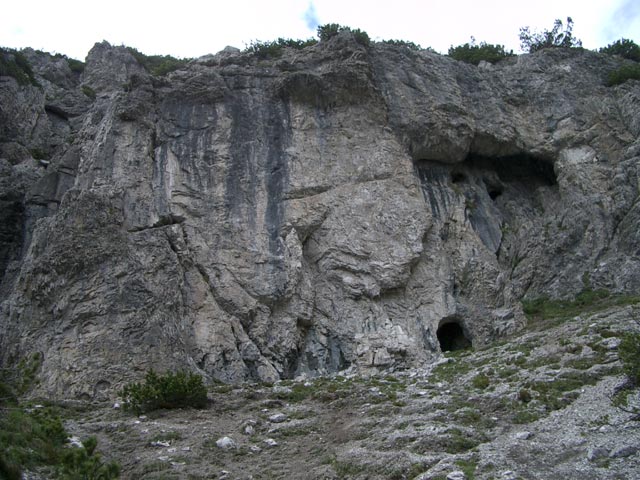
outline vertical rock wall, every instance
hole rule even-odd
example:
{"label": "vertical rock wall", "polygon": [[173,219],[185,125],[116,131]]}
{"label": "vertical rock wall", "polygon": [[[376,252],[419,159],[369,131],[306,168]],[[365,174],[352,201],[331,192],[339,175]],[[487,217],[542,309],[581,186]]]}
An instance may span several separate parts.
{"label": "vertical rock wall", "polygon": [[[435,54],[376,44],[365,49],[346,33],[327,42],[268,61],[231,51],[199,59],[165,77],[152,77],[124,48],[97,43],[79,76],[52,57],[31,53],[41,87],[18,87],[12,79],[2,77],[1,190],[3,226],[0,230],[1,301],[0,344],[4,365],[36,350],[43,355],[40,389],[50,395],[102,398],[149,369],[189,368],[223,381],[266,380],[327,373],[351,367],[362,369],[400,368],[431,361],[441,352],[436,333],[443,324],[456,323],[476,347],[520,328],[524,322],[519,301],[524,295],[572,296],[588,284],[622,292],[638,290],[638,170],[640,100],[637,81],[607,89],[603,79],[621,60],[590,52],[558,49],[520,57],[480,69]],[[35,147],[47,151],[46,161],[32,159]]]}

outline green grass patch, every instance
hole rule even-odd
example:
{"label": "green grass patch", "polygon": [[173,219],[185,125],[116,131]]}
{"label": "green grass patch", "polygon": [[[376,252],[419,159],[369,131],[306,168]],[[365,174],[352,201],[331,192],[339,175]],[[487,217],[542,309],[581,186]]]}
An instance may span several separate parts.
{"label": "green grass patch", "polygon": [[447,383],[449,383],[458,378],[466,374],[471,370],[472,366],[470,363],[460,359],[455,360],[437,365],[432,371],[431,376],[432,381]]}
{"label": "green grass patch", "polygon": [[614,295],[603,289],[593,290],[587,287],[572,300],[555,300],[544,296],[533,299],[523,299],[521,303],[524,312],[530,320],[529,324],[534,328],[543,329],[580,314],[600,311],[614,306],[631,305],[640,303],[640,296],[621,294]]}
{"label": "green grass patch", "polygon": [[490,384],[491,382],[489,377],[485,374],[477,374],[472,380],[472,386],[477,389],[483,390],[487,388]]}
{"label": "green grass patch", "polygon": [[469,460],[461,459],[457,459],[455,463],[465,475],[467,480],[475,480],[475,474],[477,467],[477,461],[474,459],[467,459]]}
{"label": "green grass patch", "polygon": [[443,450],[448,453],[453,454],[466,452],[478,446],[484,440],[478,438],[474,435],[470,435],[468,432],[464,432],[454,427],[447,432],[447,436],[443,441]]}
{"label": "green grass patch", "polygon": [[531,410],[523,409],[519,409],[513,414],[512,421],[515,424],[524,424],[531,423],[538,420],[540,417],[539,413]]}
{"label": "green grass patch", "polygon": [[180,440],[182,439],[182,435],[178,432],[174,431],[169,431],[167,432],[162,432],[154,436],[153,441],[161,441],[168,442]]}

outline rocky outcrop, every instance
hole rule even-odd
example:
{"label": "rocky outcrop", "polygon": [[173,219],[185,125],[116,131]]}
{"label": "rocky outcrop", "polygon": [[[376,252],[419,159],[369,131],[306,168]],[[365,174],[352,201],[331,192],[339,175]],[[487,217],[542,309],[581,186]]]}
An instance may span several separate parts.
{"label": "rocky outcrop", "polygon": [[230,50],[196,60],[164,77],[153,77],[123,48],[98,43],[89,54],[83,74],[72,73],[61,59],[27,51],[41,87],[21,86],[4,76],[0,84],[1,215],[0,254],[2,307],[0,325],[2,360],[7,364],[31,352],[43,353],[41,390],[49,395],[100,398],[148,369],[190,368],[227,383],[315,375],[353,367],[361,369],[400,368],[432,361],[439,353],[438,328],[456,322],[467,340],[478,346],[518,329],[525,321],[518,301],[524,296],[568,297],[589,286],[631,292],[640,286],[638,181],[640,97],[638,81],[606,88],[604,79],[624,60],[583,50],[552,49],[477,68],[433,53],[380,44],[363,47],[346,33],[304,50],[286,50],[279,59],[265,60]]}

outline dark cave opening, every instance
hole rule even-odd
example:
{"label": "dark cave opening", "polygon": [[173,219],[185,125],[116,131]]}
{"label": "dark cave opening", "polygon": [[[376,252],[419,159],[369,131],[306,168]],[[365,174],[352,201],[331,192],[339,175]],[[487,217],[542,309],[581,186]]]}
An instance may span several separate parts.
{"label": "dark cave opening", "polygon": [[489,189],[488,190],[488,194],[489,196],[492,200],[496,200],[502,193],[501,189],[497,188],[491,188]]}
{"label": "dark cave opening", "polygon": [[451,179],[452,183],[458,183],[462,182],[466,180],[466,176],[461,172],[453,172],[451,175]]}
{"label": "dark cave opening", "polygon": [[471,347],[472,345],[471,341],[467,338],[461,326],[458,322],[449,322],[441,325],[436,332],[440,347],[443,352],[452,351],[463,350]]}
{"label": "dark cave opening", "polygon": [[[474,154],[470,154],[465,161],[466,165],[486,171],[495,172],[502,182],[510,183],[513,182],[524,182],[530,185],[542,185],[553,186],[557,184],[557,178],[554,169],[553,162],[549,159],[534,156],[522,153],[514,155],[498,157],[487,157]],[[499,191],[498,195],[503,192]]]}

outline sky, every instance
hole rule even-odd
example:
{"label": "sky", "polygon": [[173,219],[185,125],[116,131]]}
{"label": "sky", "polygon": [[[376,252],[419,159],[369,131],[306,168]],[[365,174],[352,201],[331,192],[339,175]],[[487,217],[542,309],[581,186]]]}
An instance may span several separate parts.
{"label": "sky", "polygon": [[94,43],[106,40],[111,44],[132,46],[149,55],[166,54],[178,57],[197,57],[216,52],[229,45],[243,49],[254,40],[267,41],[280,37],[304,39],[314,37],[318,25],[337,23],[366,31],[373,40],[398,39],[410,41],[446,54],[449,47],[464,44],[473,36],[479,42],[504,45],[509,50],[520,51],[519,28],[526,26],[538,31],[552,28],[554,20],[572,17],[574,22],[573,35],[582,40],[584,48],[595,49],[607,45],[620,38],[629,38],[640,44],[640,0],[541,0],[521,2],[514,0],[422,0],[227,0],[223,1],[201,0],[112,0],[97,2],[90,0],[7,0],[2,7],[2,20],[0,24],[0,46],[15,48],[30,47],[83,60]]}

